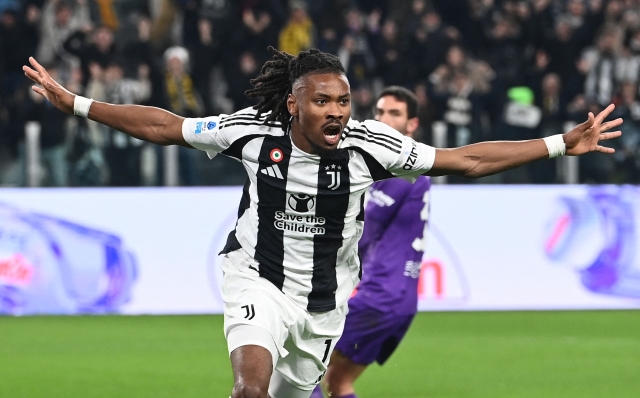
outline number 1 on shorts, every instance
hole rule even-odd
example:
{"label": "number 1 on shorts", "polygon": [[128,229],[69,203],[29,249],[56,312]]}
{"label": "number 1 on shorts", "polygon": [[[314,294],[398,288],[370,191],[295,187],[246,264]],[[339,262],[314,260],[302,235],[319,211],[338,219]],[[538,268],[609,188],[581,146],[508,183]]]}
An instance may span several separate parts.
{"label": "number 1 on shorts", "polygon": [[323,357],[322,361],[324,364],[328,357],[332,341],[332,339],[327,339],[325,342],[326,348]]}

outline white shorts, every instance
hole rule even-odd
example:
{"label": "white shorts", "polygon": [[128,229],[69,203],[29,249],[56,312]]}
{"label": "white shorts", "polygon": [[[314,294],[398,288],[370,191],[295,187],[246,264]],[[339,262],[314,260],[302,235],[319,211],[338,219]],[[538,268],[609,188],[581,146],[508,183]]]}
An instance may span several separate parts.
{"label": "white shorts", "polygon": [[[276,382],[280,376],[297,389],[310,393],[320,381],[326,370],[329,359],[337,341],[342,333],[349,305],[345,303],[334,310],[322,313],[310,313],[286,296],[269,281],[259,277],[258,272],[248,267],[258,268],[255,260],[242,249],[226,254],[221,264],[224,275],[222,290],[222,297],[224,301],[224,330],[228,345],[229,353],[240,346],[249,345],[263,346],[274,354],[275,371],[272,383]],[[239,325],[257,326],[268,331],[273,341],[265,341],[264,334],[235,333],[230,340],[229,332]]]}

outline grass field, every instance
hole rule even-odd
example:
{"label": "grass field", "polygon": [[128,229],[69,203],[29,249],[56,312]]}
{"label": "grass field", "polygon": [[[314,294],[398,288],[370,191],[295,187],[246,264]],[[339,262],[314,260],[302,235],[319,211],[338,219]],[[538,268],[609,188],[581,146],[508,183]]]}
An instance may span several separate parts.
{"label": "grass field", "polygon": [[[575,312],[423,313],[418,315],[405,341],[384,367],[372,366],[356,385],[360,398],[485,397],[640,398],[640,311],[581,311]],[[229,397],[232,379],[222,329],[222,316],[188,316],[100,317],[46,317],[0,318],[0,398],[101,397],[181,397]]]}

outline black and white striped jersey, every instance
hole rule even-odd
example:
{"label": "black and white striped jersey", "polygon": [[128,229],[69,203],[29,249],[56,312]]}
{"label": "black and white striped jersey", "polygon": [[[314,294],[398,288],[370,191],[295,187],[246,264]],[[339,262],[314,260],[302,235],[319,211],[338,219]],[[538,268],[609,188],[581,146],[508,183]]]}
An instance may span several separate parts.
{"label": "black and white striped jersey", "polygon": [[362,232],[364,216],[363,208],[364,194],[372,182],[396,176],[411,179],[431,169],[435,158],[435,148],[416,142],[384,124],[371,120],[360,122],[351,120],[345,128],[335,155],[329,158],[308,154],[295,147],[291,139],[278,122],[265,122],[266,115],[255,118],[256,111],[249,108],[230,115],[185,119],[182,130],[186,142],[212,157],[219,153],[241,161],[249,174],[240,205],[236,227],[230,235],[224,253],[242,248],[256,260],[258,267],[257,272],[310,312],[324,312],[335,308],[346,301],[359,281],[361,272],[357,249]]}

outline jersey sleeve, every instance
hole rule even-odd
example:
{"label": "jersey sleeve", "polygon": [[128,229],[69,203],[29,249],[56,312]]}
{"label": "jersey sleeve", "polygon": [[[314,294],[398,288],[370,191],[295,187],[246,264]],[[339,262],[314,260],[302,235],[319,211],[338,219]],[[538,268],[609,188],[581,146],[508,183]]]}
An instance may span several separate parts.
{"label": "jersey sleeve", "polygon": [[[386,177],[400,177],[414,183],[417,177],[429,171],[433,166],[435,159],[435,148],[418,142],[411,138],[403,135],[387,125],[374,120],[368,120],[351,124],[345,141],[350,145],[359,147],[370,155],[385,170],[391,174]],[[377,180],[381,178],[373,178]]]}
{"label": "jersey sleeve", "polygon": [[186,142],[195,148],[206,152],[210,159],[226,149],[230,146],[229,137],[227,137],[220,130],[220,119],[227,115],[224,115],[201,118],[188,118],[184,119],[182,127],[182,133]]}

